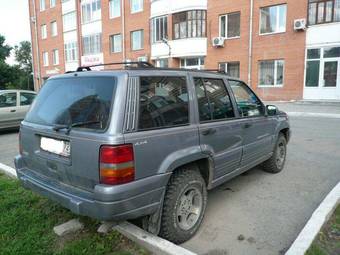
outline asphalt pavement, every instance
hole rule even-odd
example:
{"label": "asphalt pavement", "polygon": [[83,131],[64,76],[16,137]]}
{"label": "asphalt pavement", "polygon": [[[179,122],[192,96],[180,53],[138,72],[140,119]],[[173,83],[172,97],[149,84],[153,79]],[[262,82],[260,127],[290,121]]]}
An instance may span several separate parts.
{"label": "asphalt pavement", "polygon": [[[340,180],[340,119],[324,118],[311,118],[291,117],[292,138],[288,146],[288,152],[286,166],[283,172],[275,175],[266,173],[257,167],[242,175],[209,192],[207,211],[202,225],[196,236],[182,246],[200,254],[218,255],[231,254],[241,255],[246,254],[260,255],[284,254],[295,239],[316,208],[328,193]],[[13,167],[13,158],[18,152],[18,133],[14,131],[0,132],[0,162]],[[283,104],[284,111],[289,108],[296,112],[300,106],[294,106]],[[332,108],[332,113],[337,113],[333,106],[326,106]]]}

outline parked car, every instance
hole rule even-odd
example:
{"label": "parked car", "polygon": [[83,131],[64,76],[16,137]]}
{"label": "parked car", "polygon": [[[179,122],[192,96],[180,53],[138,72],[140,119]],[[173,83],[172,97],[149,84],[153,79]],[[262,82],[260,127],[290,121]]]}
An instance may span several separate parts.
{"label": "parked car", "polygon": [[21,122],[24,118],[29,109],[29,108],[33,101],[36,96],[36,93],[32,91],[20,90],[0,90],[0,129],[19,127]]}
{"label": "parked car", "polygon": [[21,152],[15,159],[17,173],[22,185],[59,203],[77,214],[89,216],[101,220],[121,220],[141,218],[145,229],[175,243],[182,243],[193,236],[201,224],[207,204],[207,191],[260,164],[266,172],[277,173],[284,168],[287,146],[290,136],[290,128],[287,114],[270,105],[266,106],[244,82],[219,73],[178,69],[165,69],[146,67],[129,67],[123,70],[107,71],[79,71],[49,78],[22,124],[20,136]]}

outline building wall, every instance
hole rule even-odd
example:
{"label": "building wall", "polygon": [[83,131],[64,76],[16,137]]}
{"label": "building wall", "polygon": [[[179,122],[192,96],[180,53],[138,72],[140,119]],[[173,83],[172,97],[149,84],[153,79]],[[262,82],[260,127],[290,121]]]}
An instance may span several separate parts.
{"label": "building wall", "polygon": [[[149,61],[157,59],[159,55],[166,58],[169,50],[165,43],[151,44],[150,35],[150,19],[155,16],[168,15],[168,37],[172,39],[172,14],[185,10],[198,9],[207,9],[207,38],[198,38],[173,40],[169,42],[172,48],[173,55],[169,60],[169,67],[179,67],[181,57],[191,57],[197,55],[205,56],[205,69],[217,69],[219,62],[240,62],[240,78],[249,83],[261,97],[267,100],[282,100],[301,99],[303,94],[306,36],[306,32],[295,32],[292,25],[295,19],[307,17],[307,0],[298,1],[292,0],[254,0],[253,21],[251,76],[248,77],[249,67],[249,46],[250,0],[231,1],[221,0],[200,0],[196,2],[184,0],[175,4],[175,1],[161,0],[155,2],[144,0],[144,7],[142,12],[132,14],[130,10],[130,0],[124,0],[121,6],[121,16],[111,19],[109,13],[109,0],[101,0],[101,21],[97,24],[102,31],[102,40],[103,62],[105,63],[129,60],[135,61],[140,57],[148,56]],[[39,54],[42,77],[48,77],[54,72],[60,73],[65,72],[61,1],[57,1],[57,7],[49,9],[49,0],[46,0],[46,11],[39,12],[39,0],[36,0]],[[282,3],[287,3],[287,13],[286,32],[272,35],[259,35],[259,29],[260,7],[275,5]],[[262,88],[258,86],[258,64],[260,60],[272,60],[275,59],[284,59],[285,63],[284,74],[284,83],[283,87]],[[212,44],[212,38],[219,36],[219,15],[234,12],[241,12],[240,38],[225,40],[224,47],[215,48]],[[80,0],[76,0],[77,5],[78,27],[77,33],[78,39],[79,63],[85,64],[81,61],[82,51],[82,36],[92,25],[81,25]],[[110,47],[110,35],[123,33],[123,24],[125,24],[125,30],[123,42],[126,52],[112,53]],[[142,50],[131,51],[131,31],[144,29],[144,46]],[[50,23],[53,19],[58,21],[58,36],[53,39],[50,35]],[[52,66],[52,52],[53,48],[59,48],[59,66]],[[48,24],[48,38],[41,41],[40,26],[44,23]],[[50,64],[47,68],[43,67],[42,60],[42,54],[45,50],[49,52]],[[34,25],[31,21],[33,46],[35,45]],[[29,0],[31,17],[33,15],[32,0]],[[37,63],[34,61],[34,67],[37,73]],[[36,56],[35,47],[33,48],[34,60]],[[104,68],[116,68],[111,65]],[[68,66],[67,71],[71,68]]]}
{"label": "building wall", "polygon": [[[56,7],[50,8],[50,1],[46,0],[45,4],[46,8],[44,11],[40,11],[39,1],[35,0],[36,18],[38,39],[39,53],[39,59],[37,59],[37,54],[35,44],[36,44],[35,37],[35,29],[34,22],[30,21],[31,25],[31,29],[33,48],[33,53],[34,69],[36,73],[38,65],[39,60],[41,70],[40,79],[38,79],[38,75],[39,74],[35,73],[35,83],[36,89],[40,88],[44,80],[53,75],[64,73],[65,70],[64,65],[63,35],[62,26],[62,18],[61,1],[57,1]],[[59,65],[53,65],[52,60],[52,49],[58,49],[59,53]],[[55,37],[51,37],[51,22],[56,20],[58,33]],[[43,64],[42,53],[44,51],[48,52],[49,58],[49,65],[45,67]],[[47,39],[41,39],[41,25],[47,24]],[[33,0],[29,0],[30,17],[34,17],[33,6]]]}
{"label": "building wall", "polygon": [[[257,93],[263,98],[267,100],[284,100],[301,99],[303,91],[303,82],[305,43],[306,32],[295,32],[293,28],[293,23],[295,19],[306,18],[307,12],[307,1],[300,1],[290,0],[286,1],[278,0],[266,0],[254,1],[253,16],[252,58],[251,69],[251,79],[248,78],[250,23],[250,1],[246,0],[234,1],[226,1],[219,0],[215,1],[208,1],[208,22],[209,26],[208,31],[208,52],[206,60],[206,68],[210,69],[218,67],[218,62],[229,62],[240,61],[240,78],[248,82]],[[273,5],[283,4],[287,3],[287,9],[286,32],[282,33],[267,35],[260,35],[259,30],[260,8]],[[282,87],[259,87],[258,84],[259,73],[258,66],[260,60],[274,60],[281,59],[285,60],[284,77],[284,83]],[[219,35],[219,15],[241,11],[240,39],[226,39],[224,48],[214,48],[210,39]]]}

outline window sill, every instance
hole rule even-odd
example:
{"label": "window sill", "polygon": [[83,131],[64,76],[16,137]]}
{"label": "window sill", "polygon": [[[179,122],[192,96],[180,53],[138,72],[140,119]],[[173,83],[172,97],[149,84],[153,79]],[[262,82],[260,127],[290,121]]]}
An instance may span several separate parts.
{"label": "window sill", "polygon": [[317,24],[313,24],[313,25],[308,24],[308,28],[313,27],[318,27],[325,26],[333,24],[340,24],[340,21],[335,21],[333,22],[326,22]]}
{"label": "window sill", "polygon": [[111,50],[110,54],[112,55],[113,54],[118,54],[122,53],[122,51],[118,51],[112,52]]}
{"label": "window sill", "polygon": [[145,49],[143,48],[139,48],[141,49],[131,49],[131,51],[136,52],[137,51],[141,51]]}
{"label": "window sill", "polygon": [[223,37],[223,36],[221,37],[225,39],[223,40],[231,40],[240,39],[240,36],[234,37]]}
{"label": "window sill", "polygon": [[110,15],[109,19],[112,20],[116,19],[121,17],[121,15],[112,17]]}
{"label": "window sill", "polygon": [[129,12],[131,13],[129,14],[135,14],[143,12],[143,9],[140,10],[134,11]]}
{"label": "window sill", "polygon": [[282,88],[285,86],[283,85],[258,85],[258,88]]}
{"label": "window sill", "polygon": [[286,31],[279,31],[281,32],[277,32],[263,33],[259,33],[260,36],[263,36],[274,35],[286,33]]}
{"label": "window sill", "polygon": [[93,23],[100,21],[101,21],[101,18],[99,18],[97,19],[85,22],[83,22],[82,20],[81,25],[85,25]]}
{"label": "window sill", "polygon": [[174,38],[171,40],[175,41],[182,40],[186,40],[197,39],[198,40],[203,39],[207,39],[207,37],[206,36],[203,36],[199,37],[192,37],[180,38],[176,38],[178,39]]}

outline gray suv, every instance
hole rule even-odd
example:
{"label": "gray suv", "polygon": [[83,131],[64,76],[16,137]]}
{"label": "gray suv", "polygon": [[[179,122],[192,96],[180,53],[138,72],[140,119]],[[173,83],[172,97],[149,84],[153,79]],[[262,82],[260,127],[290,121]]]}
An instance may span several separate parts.
{"label": "gray suv", "polygon": [[126,67],[121,70],[93,71],[89,68],[51,78],[46,82],[21,126],[20,133],[20,154],[15,159],[16,170],[22,185],[61,204],[75,213],[98,219],[115,221],[140,218],[144,229],[176,243],[182,243],[193,236],[201,224],[207,204],[207,191],[260,164],[266,172],[277,173],[283,169],[286,157],[286,146],[290,136],[290,129],[287,114],[279,111],[275,106],[265,106],[250,88],[241,81],[215,72],[155,68],[140,64],[136,67]]}

